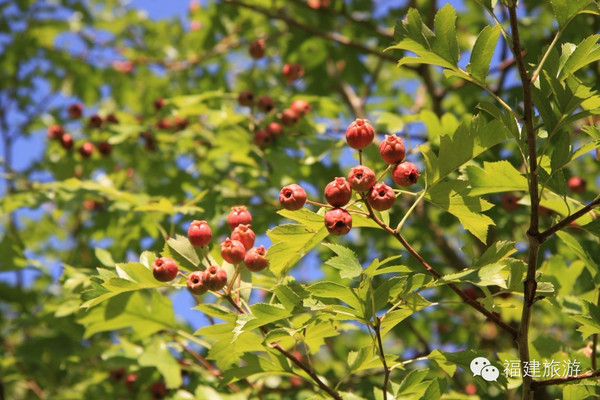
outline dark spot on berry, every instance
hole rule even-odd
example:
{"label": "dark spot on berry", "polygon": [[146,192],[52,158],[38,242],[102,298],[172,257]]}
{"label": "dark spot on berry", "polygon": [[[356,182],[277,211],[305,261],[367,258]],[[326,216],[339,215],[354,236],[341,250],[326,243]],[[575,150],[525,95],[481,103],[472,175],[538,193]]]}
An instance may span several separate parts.
{"label": "dark spot on berry", "polygon": [[356,178],[360,180],[360,178],[361,180],[363,176],[360,172],[359,174],[356,174]]}
{"label": "dark spot on berry", "polygon": [[415,173],[413,172],[412,171],[409,175],[409,181],[414,184],[415,183],[416,183],[418,178],[417,177]]}
{"label": "dark spot on berry", "polygon": [[383,190],[379,191],[378,193],[380,197],[384,197],[385,195],[385,191]]}
{"label": "dark spot on berry", "polygon": [[343,228],[344,226],[344,222],[342,221],[338,221],[335,223],[335,227],[338,228]]}

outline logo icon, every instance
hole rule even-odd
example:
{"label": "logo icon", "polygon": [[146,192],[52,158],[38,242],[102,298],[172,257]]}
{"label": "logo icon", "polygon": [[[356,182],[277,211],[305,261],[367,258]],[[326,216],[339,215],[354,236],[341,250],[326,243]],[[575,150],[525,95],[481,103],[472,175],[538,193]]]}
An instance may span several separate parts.
{"label": "logo icon", "polygon": [[477,357],[472,360],[470,364],[470,368],[474,376],[481,376],[485,380],[489,382],[492,381],[496,381],[499,376],[499,372],[498,368],[492,365],[489,360],[484,357]]}

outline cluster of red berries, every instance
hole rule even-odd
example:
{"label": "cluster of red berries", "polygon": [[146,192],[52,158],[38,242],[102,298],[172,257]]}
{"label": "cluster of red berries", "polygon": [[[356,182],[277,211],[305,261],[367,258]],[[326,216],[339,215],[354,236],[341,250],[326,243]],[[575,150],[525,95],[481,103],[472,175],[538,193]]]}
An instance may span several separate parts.
{"label": "cluster of red berries", "polygon": [[[221,243],[221,255],[226,262],[236,265],[244,262],[245,267],[250,271],[257,272],[266,268],[270,262],[266,259],[267,251],[264,246],[254,247],[255,239],[255,234],[251,228],[252,216],[245,206],[236,206],[231,209],[226,221],[232,232],[230,236]],[[218,265],[211,265],[203,271],[192,271],[187,276],[187,287],[194,294],[201,295],[210,290],[215,291],[221,290],[227,283],[227,272]],[[204,247],[212,241],[212,230],[206,221],[200,220],[194,220],[190,225],[188,231],[188,240],[193,246]],[[158,281],[166,282],[174,280],[179,272],[179,268],[174,260],[168,257],[162,257],[156,259],[153,265],[153,275]]]}
{"label": "cluster of red berries", "polygon": [[[284,127],[290,127],[298,123],[300,119],[311,111],[312,107],[307,101],[300,99],[296,99],[285,109],[277,116],[280,122],[273,121],[266,124],[262,127],[258,127],[254,133],[254,142],[261,147],[266,147],[277,138],[283,135]],[[273,99],[266,95],[261,96],[255,101],[254,93],[250,91],[244,91],[239,94],[238,99],[238,103],[242,106],[254,108],[255,105],[261,111],[267,114],[275,110],[275,103]]]}
{"label": "cluster of red berries", "polygon": [[[136,386],[138,379],[138,374],[132,372],[128,374],[125,367],[119,368],[108,371],[111,380],[118,382],[123,381],[127,389],[132,393],[138,390]],[[150,393],[153,399],[158,400],[164,399],[168,394],[168,390],[165,383],[162,381],[155,381],[149,388]]]}
{"label": "cluster of red berries", "polygon": [[[65,150],[71,150],[74,146],[74,141],[73,136],[65,131],[62,125],[55,124],[48,127],[47,131],[47,135],[50,140],[57,140]],[[95,145],[90,141],[86,141],[77,149],[82,158],[86,159],[90,158],[96,149],[102,156],[106,157],[110,155],[112,151],[112,145],[107,141],[100,141]],[[104,124],[118,124],[120,120],[113,114],[107,115],[104,119],[98,115],[95,114],[89,117],[88,124],[90,128],[99,128]],[[82,117],[83,113],[83,106],[79,103],[71,104],[67,109],[67,113],[71,119],[78,119]]]}
{"label": "cluster of red berries", "polygon": [[[324,194],[326,201],[333,207],[325,213],[324,220],[327,230],[334,235],[346,235],[352,228],[352,216],[347,209],[342,208],[350,202],[353,190],[360,193],[361,200],[366,201],[371,208],[378,211],[385,211],[392,207],[396,198],[396,194],[392,188],[383,182],[378,183],[374,171],[365,165],[358,165],[350,170],[347,179],[343,177],[337,177],[325,187]],[[403,187],[409,187],[417,182],[419,175],[417,167],[412,163],[404,161],[405,155],[405,147],[402,139],[394,135],[386,135],[385,139],[379,145],[379,152],[383,160],[393,166],[392,175],[394,182]],[[346,133],[346,140],[349,146],[360,151],[371,144],[375,136],[375,131],[366,119],[357,119],[348,126]],[[306,191],[297,184],[291,184],[281,189],[279,196],[280,203],[286,210],[297,210],[303,207],[307,200]]]}

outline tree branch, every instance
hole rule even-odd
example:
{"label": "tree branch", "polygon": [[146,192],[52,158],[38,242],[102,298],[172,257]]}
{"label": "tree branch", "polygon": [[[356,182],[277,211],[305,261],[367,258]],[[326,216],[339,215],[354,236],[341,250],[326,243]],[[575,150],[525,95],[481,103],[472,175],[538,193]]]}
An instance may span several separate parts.
{"label": "tree branch", "polygon": [[[270,345],[282,354],[298,367],[311,377],[312,379],[319,387],[333,398],[337,400],[343,400],[337,391],[326,384],[313,372],[311,368],[282,347],[277,343]],[[230,294],[221,296],[225,299],[241,314],[246,314],[246,311],[241,308],[233,299]],[[264,326],[258,327],[265,336],[270,331]]]}
{"label": "tree branch", "polygon": [[390,373],[391,371],[386,362],[382,339],[380,331],[381,325],[381,318],[376,316],[376,323],[373,327],[375,331],[376,335],[377,345],[378,343],[378,349],[384,369],[384,381],[382,387],[383,396],[384,400],[386,400],[388,396],[387,395],[387,389],[389,381]]}
{"label": "tree branch", "polygon": [[571,382],[583,380],[593,378],[600,377],[600,371],[591,371],[586,373],[575,376],[563,377],[545,380],[539,381],[533,380],[531,383],[531,388],[536,389],[547,386],[565,384]]}
{"label": "tree branch", "polygon": [[[529,346],[529,331],[532,307],[535,301],[535,295],[537,287],[536,274],[540,242],[539,237],[539,208],[538,173],[536,139],[533,123],[533,106],[531,94],[531,82],[526,69],[520,42],[516,5],[516,1],[512,1],[508,8],[513,43],[512,48],[517,65],[523,92],[523,122],[527,136],[529,165],[529,177],[528,182],[530,195],[531,211],[529,228],[527,232],[529,247],[527,270],[524,285],[524,298],[521,321],[517,342],[518,342],[520,359],[522,363],[530,361]],[[523,376],[522,399],[527,400],[533,399],[533,393],[531,386],[532,380],[531,376]]]}
{"label": "tree branch", "polygon": [[[372,219],[381,227],[399,241],[403,246],[430,274],[439,279],[443,276],[443,275],[425,261],[421,255],[413,248],[399,232],[393,229],[378,218],[374,213],[371,207],[367,201],[364,202],[369,212],[369,217]],[[485,316],[512,336],[513,340],[517,338],[517,330],[500,319],[500,317],[486,309],[483,305],[471,298],[454,283],[448,283],[447,286],[457,294],[462,299],[464,303],[475,309]]]}
{"label": "tree branch", "polygon": [[333,41],[348,47],[354,48],[368,54],[374,55],[384,60],[396,63],[398,61],[396,57],[382,52],[376,49],[373,49],[336,32],[324,31],[313,26],[302,23],[280,12],[278,13],[272,12],[268,9],[243,2],[239,0],[223,0],[227,3],[250,9],[263,15],[270,19],[281,20],[290,26],[304,31]]}
{"label": "tree branch", "polygon": [[566,227],[571,223],[586,214],[594,208],[600,205],[600,196],[590,203],[582,208],[576,212],[566,217],[562,220],[550,228],[538,234],[538,238],[541,243],[550,237],[550,236]]}

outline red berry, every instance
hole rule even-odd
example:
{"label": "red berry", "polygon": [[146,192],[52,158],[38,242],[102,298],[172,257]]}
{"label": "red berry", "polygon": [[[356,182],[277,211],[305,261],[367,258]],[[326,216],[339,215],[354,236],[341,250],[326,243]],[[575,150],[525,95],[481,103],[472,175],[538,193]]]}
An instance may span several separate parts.
{"label": "red berry", "polygon": [[368,120],[364,119],[357,119],[351,123],[347,129],[346,134],[346,140],[349,146],[355,149],[363,149],[367,147],[373,141],[375,134],[374,128],[369,124]]}
{"label": "red berry", "polygon": [[250,213],[245,206],[233,206],[227,218],[227,223],[230,229],[232,230],[237,226],[241,224],[251,225],[252,221],[252,217]]}
{"label": "red berry", "polygon": [[367,191],[371,189],[375,184],[376,180],[375,173],[369,168],[363,165],[359,165],[351,169],[348,176],[348,181],[352,189],[361,192]]}
{"label": "red berry", "polygon": [[101,117],[96,114],[93,115],[89,117],[88,125],[92,128],[100,128],[102,125],[103,121]]}
{"label": "red berry", "polygon": [[324,193],[326,201],[330,204],[335,207],[339,207],[343,206],[349,202],[351,198],[352,194],[352,190],[350,184],[345,178],[341,177],[337,177],[326,186]]}
{"label": "red berry", "polygon": [[208,291],[208,287],[205,284],[204,279],[204,275],[203,271],[193,271],[188,275],[187,280],[187,286],[190,291],[196,295],[200,295],[204,294]]}
{"label": "red berry", "polygon": [[269,263],[269,261],[266,257],[267,252],[263,245],[259,247],[254,247],[249,250],[246,254],[244,260],[246,266],[250,271],[255,272],[261,271],[267,267]]}
{"label": "red berry", "polygon": [[258,109],[266,113],[267,113],[273,110],[275,106],[274,102],[272,98],[266,95],[263,95],[258,99],[257,104]]}
{"label": "red berry", "polygon": [[94,146],[91,142],[87,141],[78,149],[79,154],[85,159],[89,158],[92,154],[94,150]]}
{"label": "red berry", "polygon": [[311,111],[311,105],[307,102],[306,101],[301,99],[297,99],[292,102],[289,108],[298,113],[298,115],[303,116],[307,114]]}
{"label": "red berry", "polygon": [[253,105],[254,101],[254,94],[250,91],[244,91],[239,94],[238,99],[238,103],[242,106],[246,106],[250,107]]}
{"label": "red berry", "polygon": [[212,235],[212,231],[210,227],[205,220],[197,221],[199,220],[193,220],[188,230],[188,238],[190,242],[193,246],[205,246],[211,241]]}
{"label": "red berry", "polygon": [[389,186],[384,183],[379,183],[374,186],[369,193],[367,199],[370,206],[374,209],[378,211],[384,211],[390,209],[393,205],[395,201],[395,194],[393,189]]}
{"label": "red berry", "polygon": [[160,381],[157,381],[152,384],[150,388],[150,391],[153,399],[157,400],[161,400],[165,398],[166,397],[168,393],[167,388],[164,382]]}
{"label": "red berry", "polygon": [[156,280],[163,282],[173,281],[177,275],[178,271],[178,267],[176,263],[172,258],[166,257],[162,257],[156,259],[153,265],[153,274]]}
{"label": "red berry", "polygon": [[65,133],[63,127],[59,125],[52,125],[48,127],[47,131],[47,135],[49,139],[54,140],[60,140],[64,134]]}
{"label": "red berry", "polygon": [[134,386],[137,381],[138,377],[138,375],[134,373],[131,373],[127,375],[125,379],[125,384],[128,390],[132,391],[135,390]]}
{"label": "red berry", "polygon": [[333,208],[325,213],[324,218],[324,222],[327,229],[330,233],[339,236],[347,234],[351,230],[352,226],[352,218],[349,212],[343,209],[339,208]]}
{"label": "red berry", "polygon": [[568,186],[571,191],[578,194],[584,192],[586,189],[587,182],[582,178],[579,176],[573,176],[569,178],[568,182]]}
{"label": "red berry", "polygon": [[117,369],[111,370],[109,372],[110,379],[116,381],[120,381],[125,377],[126,369],[125,367],[122,367]]}
{"label": "red berry", "polygon": [[244,260],[245,255],[246,251],[244,245],[239,241],[228,238],[221,244],[221,254],[224,260],[231,264],[237,264]]}
{"label": "red berry", "polygon": [[249,48],[249,52],[252,58],[257,59],[258,59],[262,58],[265,54],[266,47],[265,42],[263,39],[259,39],[253,42],[252,42]]}
{"label": "red berry", "polygon": [[293,211],[298,210],[302,208],[306,202],[307,196],[305,191],[300,185],[296,184],[291,184],[282,188],[279,195],[279,200],[284,209]]}
{"label": "red berry", "polygon": [[299,114],[295,111],[291,109],[287,109],[282,112],[281,119],[281,121],[284,126],[291,126],[297,123],[299,119]]}
{"label": "red berry", "polygon": [[405,147],[402,139],[395,135],[386,135],[385,140],[379,143],[379,151],[382,158],[386,163],[391,164],[396,164],[402,162],[405,156]]}
{"label": "red berry", "polygon": [[83,108],[82,104],[78,103],[69,106],[67,110],[68,113],[71,119],[77,119],[82,116]]}
{"label": "red berry", "polygon": [[164,99],[162,98],[158,98],[156,99],[155,99],[153,104],[156,111],[157,111],[163,108],[164,106]]}
{"label": "red berry", "polygon": [[145,148],[149,151],[155,151],[157,147],[157,143],[155,138],[154,138],[150,132],[146,131],[141,134],[141,136],[144,140],[145,144]]}
{"label": "red berry", "polygon": [[300,65],[296,63],[288,63],[284,65],[282,69],[282,73],[285,78],[288,82],[291,82],[303,76],[304,74],[304,68]]}
{"label": "red berry", "polygon": [[255,234],[250,227],[250,225],[240,224],[233,230],[231,235],[231,239],[235,241],[236,240],[242,243],[246,251],[250,250],[253,246],[255,241]]}
{"label": "red berry", "polygon": [[404,187],[408,187],[416,183],[419,177],[418,169],[416,165],[410,162],[404,162],[395,166],[392,176],[394,181],[399,185]]}
{"label": "red berry", "polygon": [[273,136],[268,130],[264,129],[260,129],[255,132],[253,140],[258,146],[262,148],[266,147],[272,143],[273,141]]}
{"label": "red berry", "polygon": [[103,142],[99,142],[97,146],[99,151],[101,155],[105,156],[105,157],[110,155],[112,151],[112,146],[109,142],[105,141],[101,141]]}
{"label": "red berry", "polygon": [[183,117],[176,116],[174,119],[174,124],[177,130],[181,130],[186,129],[189,123],[189,119],[187,117],[185,118],[181,118]]}
{"label": "red berry", "polygon": [[157,122],[157,127],[160,129],[168,130],[171,129],[172,125],[171,122],[165,119],[163,119]]}
{"label": "red berry", "polygon": [[308,0],[307,3],[309,7],[313,9],[318,10],[322,8],[326,8],[329,7],[330,3],[330,0]]}
{"label": "red berry", "polygon": [[203,273],[203,277],[204,283],[207,288],[212,291],[216,291],[222,289],[226,285],[227,281],[227,274],[225,270],[215,265],[212,265],[206,269]]}
{"label": "red berry", "polygon": [[119,122],[118,118],[113,114],[109,114],[108,116],[107,114],[106,120],[105,118],[106,123],[111,124],[118,124]]}
{"label": "red berry", "polygon": [[60,137],[62,147],[67,150],[69,150],[73,148],[74,142],[72,137],[69,133],[65,133]]}
{"label": "red berry", "polygon": [[517,196],[512,193],[505,193],[502,198],[501,201],[502,207],[507,211],[514,211],[519,208],[519,203],[518,205],[519,198]]}
{"label": "red berry", "polygon": [[268,124],[266,128],[269,133],[274,137],[278,137],[282,135],[283,133],[283,129],[282,125],[276,122],[272,122]]}

